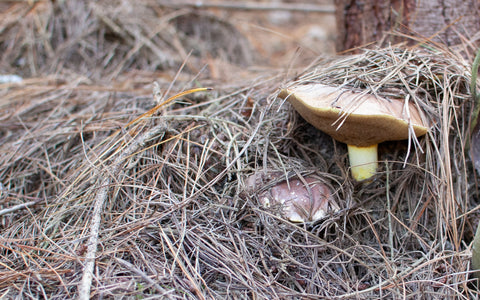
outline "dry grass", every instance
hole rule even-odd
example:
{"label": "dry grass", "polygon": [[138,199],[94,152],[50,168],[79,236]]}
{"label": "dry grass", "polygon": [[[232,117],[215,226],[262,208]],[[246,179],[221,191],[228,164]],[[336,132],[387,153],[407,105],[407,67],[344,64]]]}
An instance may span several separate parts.
{"label": "dry grass", "polygon": [[[21,83],[0,85],[0,181],[1,185],[0,294],[6,297],[62,299],[90,295],[96,298],[142,299],[160,298],[214,299],[231,298],[249,299],[320,298],[334,299],[409,298],[434,299],[477,297],[468,276],[474,209],[478,202],[471,162],[467,155],[468,117],[472,108],[468,92],[470,63],[443,48],[401,49],[389,48],[369,50],[361,54],[323,60],[297,74],[276,72],[250,72],[248,81],[217,84],[210,76],[213,69],[202,69],[200,62],[204,54],[215,50],[202,48],[188,56],[190,49],[178,39],[182,32],[171,20],[190,11],[158,11],[146,5],[135,7],[67,1],[62,7],[40,1],[32,7],[22,3],[9,5],[9,18],[0,18],[0,43],[3,72],[20,72],[31,77]],[[346,147],[308,125],[285,103],[276,97],[280,86],[315,81],[368,90],[383,96],[403,95],[421,107],[432,126],[428,135],[415,141],[383,143],[379,148],[381,163],[379,174],[371,184],[355,184],[348,176]],[[244,184],[253,173],[263,179],[264,188],[289,176],[314,174],[330,184],[340,210],[318,223],[297,225],[279,218],[275,211],[259,206],[256,192]],[[216,90],[190,94],[130,126],[125,125],[175,92],[199,86],[212,86]],[[85,18],[84,29],[68,21]],[[165,17],[154,24],[147,23],[157,13]],[[184,69],[175,73],[184,60]],[[223,60],[229,56],[217,52]]]}

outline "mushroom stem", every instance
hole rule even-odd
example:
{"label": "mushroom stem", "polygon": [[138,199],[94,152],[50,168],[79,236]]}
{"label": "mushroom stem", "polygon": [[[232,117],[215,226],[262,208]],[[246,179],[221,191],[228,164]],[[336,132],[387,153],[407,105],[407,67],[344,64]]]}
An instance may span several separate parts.
{"label": "mushroom stem", "polygon": [[376,172],[378,165],[378,160],[377,156],[378,144],[373,144],[375,145],[364,147],[359,147],[351,145],[348,145],[348,150],[351,169],[352,174],[353,178],[357,181],[362,181],[368,179],[373,176]]}

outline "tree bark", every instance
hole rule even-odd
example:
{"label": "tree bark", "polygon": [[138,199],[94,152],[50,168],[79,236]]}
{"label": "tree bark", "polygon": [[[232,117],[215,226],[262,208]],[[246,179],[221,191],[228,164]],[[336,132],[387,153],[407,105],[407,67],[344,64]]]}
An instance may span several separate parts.
{"label": "tree bark", "polygon": [[380,41],[396,43],[403,41],[408,41],[408,38],[397,35],[384,35],[388,32],[395,31],[422,38],[431,38],[435,42],[439,42],[450,47],[470,38],[480,30],[480,1],[476,0],[335,0],[338,36],[336,46],[338,52]]}

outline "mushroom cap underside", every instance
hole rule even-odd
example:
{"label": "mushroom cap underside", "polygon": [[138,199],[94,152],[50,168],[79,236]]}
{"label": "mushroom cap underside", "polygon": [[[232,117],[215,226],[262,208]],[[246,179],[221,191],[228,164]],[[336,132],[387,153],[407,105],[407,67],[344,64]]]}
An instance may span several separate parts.
{"label": "mushroom cap underside", "polygon": [[401,140],[409,138],[409,124],[417,137],[425,134],[429,129],[425,126],[415,105],[410,102],[406,105],[403,99],[387,99],[368,94],[360,93],[321,84],[307,84],[284,89],[279,93],[279,97],[287,99],[304,119],[311,124],[341,142],[360,147],[366,147],[386,141]]}

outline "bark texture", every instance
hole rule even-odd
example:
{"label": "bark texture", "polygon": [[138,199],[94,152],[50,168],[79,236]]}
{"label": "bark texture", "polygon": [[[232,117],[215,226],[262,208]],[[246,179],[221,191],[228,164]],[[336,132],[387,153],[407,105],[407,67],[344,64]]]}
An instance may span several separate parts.
{"label": "bark texture", "polygon": [[480,30],[480,0],[335,0],[338,36],[336,47],[338,52],[375,42],[382,41],[395,43],[408,39],[397,36],[385,36],[386,32],[393,30],[421,37],[428,38],[433,37],[434,42],[440,42],[449,46],[457,44],[464,38],[469,39]]}

